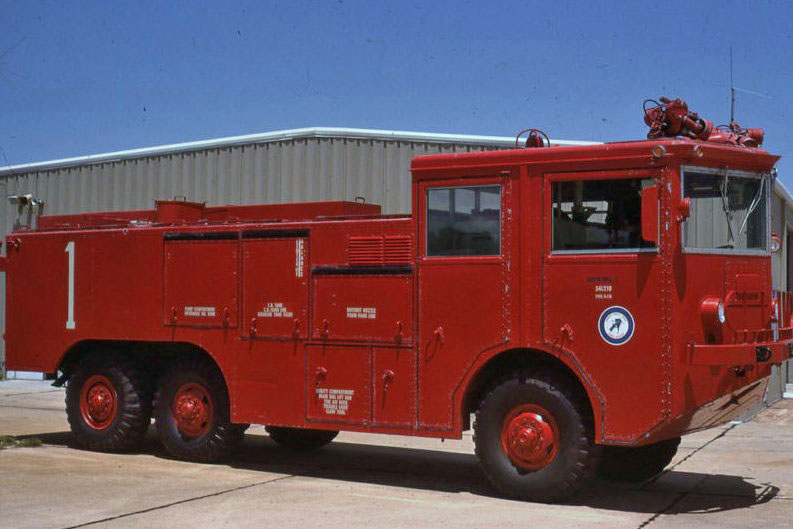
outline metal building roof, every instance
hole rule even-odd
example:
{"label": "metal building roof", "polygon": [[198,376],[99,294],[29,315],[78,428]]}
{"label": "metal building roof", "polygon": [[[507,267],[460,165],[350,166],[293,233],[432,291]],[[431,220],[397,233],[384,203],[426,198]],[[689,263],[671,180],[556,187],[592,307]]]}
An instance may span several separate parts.
{"label": "metal building roof", "polygon": [[[490,146],[507,147],[516,145],[513,137],[452,134],[328,127],[309,127],[187,142],[96,154],[46,161],[0,167],[0,175],[13,174],[108,162],[152,156],[216,148],[310,138],[334,138],[369,139],[391,141],[416,141],[433,143],[484,145]],[[552,144],[565,146],[597,144],[601,142],[550,139]]]}

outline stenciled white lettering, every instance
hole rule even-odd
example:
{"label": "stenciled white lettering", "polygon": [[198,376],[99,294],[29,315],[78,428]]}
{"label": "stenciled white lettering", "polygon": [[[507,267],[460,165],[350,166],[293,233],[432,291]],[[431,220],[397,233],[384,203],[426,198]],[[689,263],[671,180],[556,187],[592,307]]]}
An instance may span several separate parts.
{"label": "stenciled white lettering", "polygon": [[323,401],[323,410],[328,415],[346,415],[355,392],[354,390],[321,388],[316,388],[316,396]]}

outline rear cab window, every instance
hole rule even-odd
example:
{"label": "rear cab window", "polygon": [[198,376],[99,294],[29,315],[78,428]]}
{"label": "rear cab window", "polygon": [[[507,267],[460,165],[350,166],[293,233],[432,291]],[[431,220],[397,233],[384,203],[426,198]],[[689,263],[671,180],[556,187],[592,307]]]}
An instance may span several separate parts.
{"label": "rear cab window", "polygon": [[468,186],[428,188],[426,192],[426,253],[427,257],[478,256],[497,256],[501,254],[501,185],[473,185]]}

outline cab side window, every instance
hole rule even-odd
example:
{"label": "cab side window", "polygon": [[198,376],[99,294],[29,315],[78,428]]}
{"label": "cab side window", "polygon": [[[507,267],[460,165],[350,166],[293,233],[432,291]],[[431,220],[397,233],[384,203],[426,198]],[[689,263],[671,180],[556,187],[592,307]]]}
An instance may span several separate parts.
{"label": "cab side window", "polygon": [[582,180],[551,182],[552,190],[552,250],[560,251],[569,250],[585,250],[592,251],[605,250],[622,251],[655,247],[654,243],[645,241],[641,238],[641,188],[654,185],[653,179],[634,179]]}
{"label": "cab side window", "polygon": [[493,256],[501,254],[501,185],[496,185],[479,186],[432,188],[427,190],[426,232],[427,256]]}

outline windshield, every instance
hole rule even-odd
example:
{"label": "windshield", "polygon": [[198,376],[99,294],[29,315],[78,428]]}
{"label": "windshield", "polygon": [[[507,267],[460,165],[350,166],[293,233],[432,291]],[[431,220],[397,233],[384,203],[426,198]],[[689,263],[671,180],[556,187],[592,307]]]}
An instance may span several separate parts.
{"label": "windshield", "polygon": [[734,171],[699,168],[686,168],[683,172],[683,196],[690,199],[690,216],[683,224],[683,243],[686,248],[722,251],[766,251],[768,239],[767,233],[769,184],[767,175]]}

